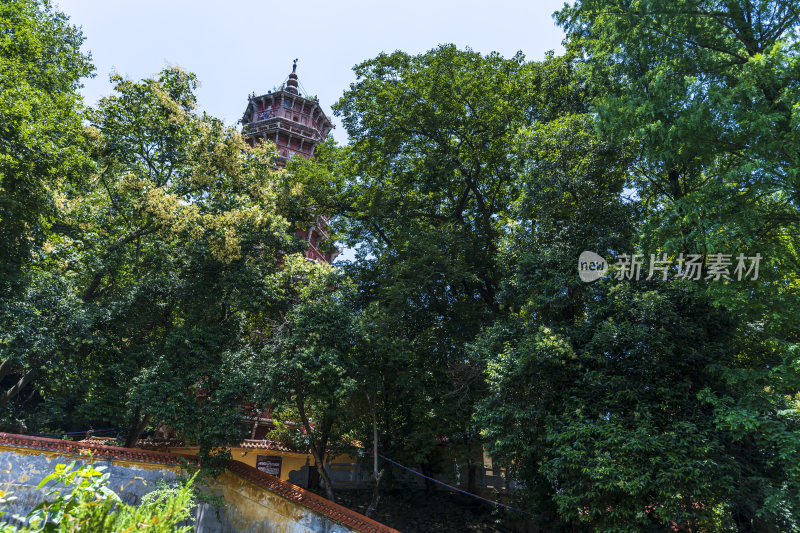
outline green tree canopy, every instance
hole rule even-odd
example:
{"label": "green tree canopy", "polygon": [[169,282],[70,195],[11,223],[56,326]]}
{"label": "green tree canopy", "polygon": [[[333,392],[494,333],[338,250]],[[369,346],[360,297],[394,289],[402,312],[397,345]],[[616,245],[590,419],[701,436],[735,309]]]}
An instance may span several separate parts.
{"label": "green tree canopy", "polygon": [[28,261],[32,243],[40,241],[50,219],[58,209],[58,191],[81,182],[87,169],[88,159],[82,147],[82,100],[77,91],[81,78],[90,75],[93,69],[87,56],[79,51],[84,38],[79,30],[70,25],[66,16],[54,9],[50,3],[31,0],[13,0],[0,5],[0,153],[0,291],[7,291],[15,281],[20,286],[19,278],[21,266]]}

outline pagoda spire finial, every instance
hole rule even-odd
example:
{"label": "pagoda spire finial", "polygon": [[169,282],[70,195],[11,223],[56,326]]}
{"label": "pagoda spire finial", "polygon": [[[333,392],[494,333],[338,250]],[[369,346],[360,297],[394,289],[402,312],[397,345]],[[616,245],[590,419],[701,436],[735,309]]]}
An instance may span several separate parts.
{"label": "pagoda spire finial", "polygon": [[292,71],[289,75],[286,84],[286,91],[293,94],[299,94],[298,85],[298,78],[296,72],[297,63],[298,59],[295,59],[293,63],[293,67]]}

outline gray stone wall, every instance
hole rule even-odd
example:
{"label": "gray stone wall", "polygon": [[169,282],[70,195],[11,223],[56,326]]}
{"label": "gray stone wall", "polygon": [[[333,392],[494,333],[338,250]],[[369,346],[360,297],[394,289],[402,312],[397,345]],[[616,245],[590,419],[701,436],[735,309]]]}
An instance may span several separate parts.
{"label": "gray stone wall", "polygon": [[[77,459],[73,456],[29,449],[25,449],[23,453],[0,451],[0,488],[14,498],[6,507],[3,519],[7,521],[13,515],[24,516],[44,499],[46,490],[35,490],[40,482],[48,475],[53,472],[57,464],[68,464],[75,460],[78,465],[86,464],[87,459]],[[160,468],[136,466],[129,462],[94,459],[94,466],[106,466],[105,472],[110,474],[109,488],[115,491],[125,503],[137,505],[143,495],[153,490],[159,480],[174,481],[177,476],[177,470],[166,467]]]}
{"label": "gray stone wall", "polygon": [[[224,497],[225,507],[218,510],[208,504],[199,504],[194,511],[194,525],[198,533],[356,533],[351,529],[347,528],[329,518],[226,472],[207,490],[211,494]],[[0,521],[19,525],[23,517],[44,499],[45,490],[35,490],[43,478],[53,472],[57,464],[68,464],[74,461],[82,465],[88,461],[68,454],[23,448],[11,451],[0,449],[0,488],[14,498],[6,507]],[[143,495],[155,489],[160,479],[172,483],[179,475],[178,468],[150,463],[138,463],[134,461],[111,460],[96,458],[93,465],[106,467],[104,471],[110,474],[109,488],[115,491],[125,503],[137,505]]]}

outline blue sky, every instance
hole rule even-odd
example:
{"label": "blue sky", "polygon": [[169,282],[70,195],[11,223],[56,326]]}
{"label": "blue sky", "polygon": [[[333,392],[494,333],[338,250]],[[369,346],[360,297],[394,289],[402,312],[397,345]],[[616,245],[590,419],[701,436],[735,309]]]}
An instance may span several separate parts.
{"label": "blue sky", "polygon": [[[496,51],[507,57],[520,50],[530,59],[540,59],[548,49],[561,53],[563,33],[553,22],[552,13],[563,5],[563,0],[505,1],[407,1],[402,3],[354,1],[323,2],[317,1],[292,2],[151,0],[53,0],[81,28],[86,38],[85,49],[91,51],[98,76],[85,82],[84,95],[89,106],[112,90],[107,78],[112,69],[132,79],[147,77],[172,64],[196,73],[202,83],[198,93],[200,108],[232,125],[242,116],[250,92],[261,94],[282,83],[290,71],[293,58],[299,58],[298,73],[301,85],[311,94],[317,95],[326,113],[353,80],[352,66],[383,51],[401,50],[419,54],[441,43],[453,43],[485,53]],[[339,142],[346,142],[346,134],[338,124],[333,134]]]}

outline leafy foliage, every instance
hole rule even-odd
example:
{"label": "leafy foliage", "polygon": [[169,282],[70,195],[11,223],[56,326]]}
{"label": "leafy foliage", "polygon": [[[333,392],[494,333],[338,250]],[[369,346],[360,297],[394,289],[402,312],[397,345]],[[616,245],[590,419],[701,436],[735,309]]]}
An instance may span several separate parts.
{"label": "leafy foliage", "polygon": [[346,427],[345,403],[355,384],[352,375],[355,363],[353,348],[355,341],[352,306],[352,286],[342,273],[326,264],[313,263],[299,256],[288,257],[281,271],[272,275],[270,280],[279,296],[280,320],[272,323],[270,332],[265,335],[263,348],[244,362],[259,378],[254,388],[259,392],[259,405],[270,405],[281,418],[283,426],[276,434],[303,449],[309,449],[316,460],[317,472],[324,481],[329,498],[333,499],[332,485],[323,466],[328,455],[333,453]]}
{"label": "leafy foliage", "polygon": [[44,501],[35,507],[25,518],[28,525],[23,527],[3,526],[3,531],[9,533],[17,531],[56,532],[91,531],[99,533],[140,530],[156,533],[188,533],[195,529],[190,525],[181,525],[190,520],[190,510],[195,505],[191,479],[179,487],[163,486],[144,495],[140,506],[134,506],[123,503],[117,494],[107,487],[110,474],[103,472],[104,466],[95,467],[92,462],[78,468],[74,461],[67,465],[62,464],[56,465],[55,471],[44,478],[36,490],[47,490]]}
{"label": "leafy foliage", "polygon": [[[372,445],[431,474],[452,462],[467,464],[470,489],[484,450],[507,469],[519,489],[514,496],[544,528],[615,531],[662,529],[796,531],[800,522],[799,325],[798,241],[799,12],[792,1],[650,0],[578,0],[555,15],[568,34],[566,55],[534,62],[443,45],[420,55],[381,54],[354,67],[356,79],[334,107],[351,139],[345,147],[326,140],[312,160],[295,160],[279,171],[271,145],[250,146],[218,120],[195,111],[195,76],[172,68],[141,82],[114,77],[115,91],[94,110],[82,111],[76,85],[91,69],[79,48],[81,35],[45,3],[17,0],[0,7],[0,88],[0,188],[0,250],[9,257],[0,286],[0,376],[7,391],[0,395],[6,426],[120,425],[130,446],[147,429],[166,423],[211,457],[242,438],[241,417],[268,408],[281,419],[276,436],[311,450],[332,499],[325,458],[355,442]],[[586,249],[610,258],[624,253],[761,255],[764,259],[758,279],[725,282],[666,280],[583,283],[575,274],[575,259]],[[335,237],[357,250],[357,260],[338,268],[306,262],[292,230],[308,227],[314,213],[332,214]]]}
{"label": "leafy foliage", "polygon": [[28,260],[32,242],[39,242],[66,189],[81,183],[89,161],[82,146],[81,98],[77,92],[81,79],[93,72],[88,58],[79,49],[83,39],[80,31],[69,25],[65,16],[54,10],[50,4],[29,0],[14,0],[0,5],[0,122],[3,126],[0,136],[0,255],[0,291],[18,290],[24,284],[19,278],[21,268]]}

